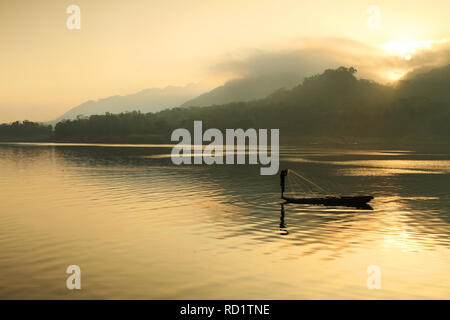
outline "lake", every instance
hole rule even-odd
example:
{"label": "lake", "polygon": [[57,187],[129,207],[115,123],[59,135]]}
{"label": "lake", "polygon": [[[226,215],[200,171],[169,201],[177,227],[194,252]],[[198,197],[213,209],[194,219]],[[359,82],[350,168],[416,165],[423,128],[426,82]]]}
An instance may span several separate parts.
{"label": "lake", "polygon": [[[374,195],[373,210],[288,204],[281,206],[279,176],[260,176],[260,165],[172,165],[169,155],[172,147],[165,145],[11,144],[0,144],[0,299],[319,299],[450,299],[450,148],[434,146],[391,148],[336,146],[280,147],[281,168],[292,168],[333,193]],[[80,265],[82,290],[66,289],[66,268],[70,265]],[[372,265],[378,266],[381,273],[381,289],[369,290],[366,284],[369,275],[366,270]]]}

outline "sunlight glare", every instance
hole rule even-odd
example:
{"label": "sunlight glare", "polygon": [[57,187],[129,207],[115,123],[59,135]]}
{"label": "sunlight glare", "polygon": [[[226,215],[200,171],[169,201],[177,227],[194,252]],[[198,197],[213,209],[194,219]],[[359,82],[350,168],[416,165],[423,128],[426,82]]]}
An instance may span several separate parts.
{"label": "sunlight glare", "polygon": [[380,45],[381,48],[389,54],[402,56],[404,59],[409,61],[417,50],[429,49],[436,42],[432,40],[418,41],[394,41],[392,40],[387,42]]}

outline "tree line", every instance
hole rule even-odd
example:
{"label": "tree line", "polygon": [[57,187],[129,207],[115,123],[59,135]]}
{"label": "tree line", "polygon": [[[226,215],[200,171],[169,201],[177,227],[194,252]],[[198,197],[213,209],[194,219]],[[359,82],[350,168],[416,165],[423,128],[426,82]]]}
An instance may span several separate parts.
{"label": "tree line", "polygon": [[0,124],[0,137],[3,138],[15,139],[22,138],[50,138],[53,134],[53,129],[51,125],[46,125],[39,123],[29,121],[25,120],[26,121],[17,121],[7,124]]}
{"label": "tree line", "polygon": [[190,107],[169,109],[154,113],[128,112],[128,113],[96,115],[85,117],[80,116],[74,120],[65,120],[56,124],[53,131],[47,126],[29,122],[1,125],[8,128],[14,126],[22,136],[47,133],[53,140],[60,141],[151,142],[168,142],[172,131],[177,128],[192,129],[194,120],[202,120],[204,129],[211,128],[279,128],[281,141],[295,142],[314,141],[357,141],[363,139],[375,139],[379,141],[386,141],[392,139],[406,139],[412,141],[419,139],[448,141],[450,130],[448,123],[450,119],[449,97],[447,91],[441,89],[450,86],[449,80],[450,66],[436,72],[404,81],[394,86],[382,85],[373,81],[355,78],[355,68],[342,67],[327,70],[321,74],[306,78],[303,83],[292,89],[282,89],[263,99],[247,102],[241,102],[205,107]]}

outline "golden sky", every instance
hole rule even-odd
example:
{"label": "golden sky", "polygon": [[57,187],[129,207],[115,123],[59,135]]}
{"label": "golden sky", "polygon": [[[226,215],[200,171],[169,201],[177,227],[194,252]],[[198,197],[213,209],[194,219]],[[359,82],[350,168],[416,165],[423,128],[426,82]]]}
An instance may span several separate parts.
{"label": "golden sky", "polygon": [[[416,52],[424,48],[430,50],[448,43],[450,0],[397,0],[381,1],[347,0],[338,1],[266,0],[79,0],[0,0],[0,122],[27,119],[37,121],[51,120],[73,107],[87,100],[134,93],[146,88],[201,83],[211,88],[238,74],[239,70],[223,68],[234,61],[251,56],[255,52],[270,52],[305,48],[313,44],[332,54],[339,47],[342,62],[349,62],[341,56],[347,53],[364,67],[369,76],[371,67],[378,69],[382,60],[384,64],[377,80],[396,80],[406,70],[424,63],[424,59],[414,62]],[[81,30],[69,30],[66,25],[68,6],[74,4],[81,8]],[[369,16],[366,10],[371,5],[379,6],[381,19],[378,28],[371,28],[367,23]],[[370,63],[366,61],[382,55],[383,59]]]}

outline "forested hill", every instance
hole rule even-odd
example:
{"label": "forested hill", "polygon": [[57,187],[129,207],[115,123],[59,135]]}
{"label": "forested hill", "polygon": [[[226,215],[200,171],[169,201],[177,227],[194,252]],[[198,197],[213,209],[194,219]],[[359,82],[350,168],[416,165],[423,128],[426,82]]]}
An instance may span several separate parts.
{"label": "forested hill", "polygon": [[232,103],[218,106],[179,108],[144,114],[136,112],[115,115],[111,114],[61,122],[56,125],[53,139],[70,141],[153,142],[159,136],[158,142],[169,141],[171,132],[176,128],[191,128],[194,120],[203,120],[204,128],[211,127],[222,129],[229,128],[279,128],[282,142],[319,142],[323,141],[332,142],[346,141],[353,142],[368,140],[382,142],[398,139],[412,141],[437,141],[448,142],[450,135],[450,104],[448,88],[450,87],[450,66],[410,75],[394,86],[386,86],[368,80],[356,79],[356,69],[342,67],[305,79],[303,83],[289,90],[280,90],[264,99],[248,102]]}

